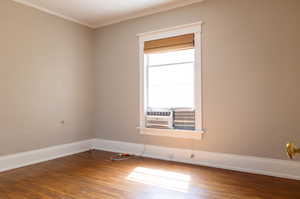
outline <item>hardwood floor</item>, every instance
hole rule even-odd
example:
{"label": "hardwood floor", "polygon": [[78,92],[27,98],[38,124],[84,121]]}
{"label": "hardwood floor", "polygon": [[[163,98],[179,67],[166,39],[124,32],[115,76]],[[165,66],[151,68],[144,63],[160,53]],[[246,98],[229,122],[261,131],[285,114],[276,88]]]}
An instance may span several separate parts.
{"label": "hardwood floor", "polygon": [[98,151],[91,151],[38,164],[6,172],[0,173],[0,199],[226,199],[300,199],[300,181],[290,180],[218,169],[144,158],[136,158],[123,161],[117,161],[113,162],[108,159],[113,153]]}

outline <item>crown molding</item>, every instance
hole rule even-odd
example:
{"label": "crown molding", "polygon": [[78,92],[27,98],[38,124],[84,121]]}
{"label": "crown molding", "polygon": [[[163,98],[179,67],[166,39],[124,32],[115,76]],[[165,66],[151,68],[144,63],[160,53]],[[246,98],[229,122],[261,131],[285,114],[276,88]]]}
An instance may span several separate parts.
{"label": "crown molding", "polygon": [[48,9],[40,6],[38,6],[32,3],[30,3],[25,0],[11,0],[13,1],[36,9],[54,16],[56,16],[72,22],[74,22],[81,25],[86,26],[90,28],[95,29],[110,25],[137,18],[150,15],[157,13],[163,12],[174,9],[190,5],[196,3],[206,1],[204,0],[187,0],[177,3],[173,5],[159,6],[150,10],[147,10],[141,11],[137,13],[131,14],[121,17],[117,19],[105,21],[106,22],[95,24],[90,24],[74,18]]}
{"label": "crown molding", "polygon": [[173,5],[169,5],[158,7],[152,9],[147,11],[148,10],[140,11],[140,12],[124,16],[118,19],[112,20],[94,25],[94,28],[99,28],[110,25],[133,19],[146,16],[171,10],[182,7],[197,3],[205,1],[206,0],[187,0],[175,4]]}
{"label": "crown molding", "polygon": [[26,6],[34,8],[41,11],[49,14],[66,20],[69,21],[85,26],[89,27],[90,28],[96,28],[96,27],[90,24],[84,22],[80,20],[76,19],[72,17],[67,16],[50,10],[36,5],[28,2],[25,0],[11,0],[17,3],[22,4]]}

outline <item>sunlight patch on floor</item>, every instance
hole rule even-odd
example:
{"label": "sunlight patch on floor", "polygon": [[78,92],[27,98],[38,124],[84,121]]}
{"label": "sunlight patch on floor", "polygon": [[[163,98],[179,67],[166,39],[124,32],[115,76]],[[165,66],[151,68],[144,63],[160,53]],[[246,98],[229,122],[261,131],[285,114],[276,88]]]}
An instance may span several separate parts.
{"label": "sunlight patch on floor", "polygon": [[126,179],[132,181],[141,183],[149,185],[156,186],[166,189],[183,192],[188,192],[189,186],[189,185],[191,178],[189,175],[173,172],[162,170],[153,169],[142,167],[137,167],[128,175]]}

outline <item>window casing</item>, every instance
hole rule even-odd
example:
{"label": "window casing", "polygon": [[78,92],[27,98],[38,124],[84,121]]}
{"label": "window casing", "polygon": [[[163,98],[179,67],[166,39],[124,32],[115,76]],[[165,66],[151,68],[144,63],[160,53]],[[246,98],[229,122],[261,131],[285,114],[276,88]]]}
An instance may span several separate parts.
{"label": "window casing", "polygon": [[[141,133],[145,134],[186,138],[197,139],[201,139],[203,131],[202,120],[202,95],[201,66],[201,22],[198,23],[190,24],[171,28],[148,33],[139,34],[140,81],[140,121],[139,128]],[[194,128],[188,129],[171,128],[167,129],[149,128],[146,124],[145,118],[151,109],[173,110],[175,108],[188,108],[194,111],[194,115],[195,121]],[[159,54],[144,51],[145,49],[145,42],[153,40],[161,40],[172,37],[179,37],[186,34],[193,34],[194,47],[177,51],[173,51],[163,52]],[[184,94],[187,98],[178,98],[179,94],[173,91],[177,89]],[[167,86],[170,81],[169,87],[172,91],[165,93]],[[169,80],[166,75],[167,82],[163,81],[164,76],[169,73]],[[166,100],[160,100],[159,95],[164,96]],[[177,83],[178,87],[172,85]],[[181,52],[181,56],[173,56],[176,55],[180,55]],[[177,97],[176,101],[173,97]],[[170,105],[167,101],[171,101]],[[183,74],[180,74],[181,70]]]}

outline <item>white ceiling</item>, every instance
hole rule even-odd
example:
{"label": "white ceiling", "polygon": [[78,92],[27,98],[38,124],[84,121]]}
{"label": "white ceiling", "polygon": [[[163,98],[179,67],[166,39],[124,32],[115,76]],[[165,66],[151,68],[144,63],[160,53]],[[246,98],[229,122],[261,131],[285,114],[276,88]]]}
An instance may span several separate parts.
{"label": "white ceiling", "polygon": [[204,0],[13,0],[13,1],[24,4],[54,15],[88,26],[92,28],[95,28],[115,23],[126,20],[156,13],[184,6],[198,2],[202,1]]}

